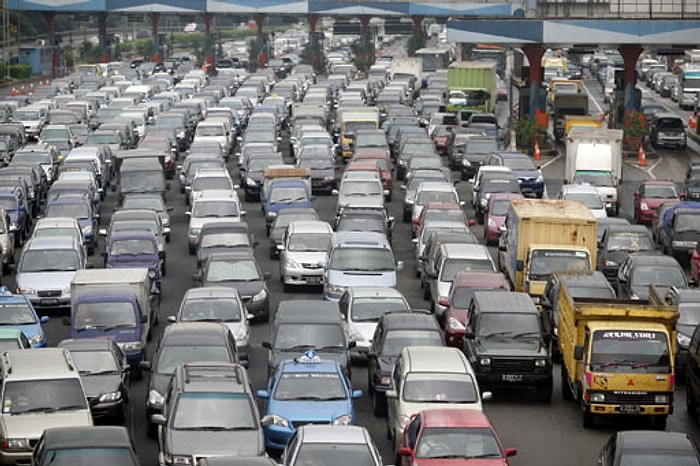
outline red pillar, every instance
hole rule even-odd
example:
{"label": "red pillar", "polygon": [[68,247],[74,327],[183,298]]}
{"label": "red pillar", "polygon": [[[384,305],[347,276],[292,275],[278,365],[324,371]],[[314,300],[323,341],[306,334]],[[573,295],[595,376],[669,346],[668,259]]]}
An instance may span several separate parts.
{"label": "red pillar", "polygon": [[156,51],[153,57],[153,62],[160,62],[164,59],[160,49],[159,36],[159,27],[160,13],[151,13],[150,16],[152,28],[153,39],[156,46]]}
{"label": "red pillar", "polygon": [[361,25],[361,36],[364,41],[365,39],[365,41],[369,39],[369,24],[371,17],[371,16],[364,15],[360,17]]}
{"label": "red pillar", "polygon": [[[307,16],[307,20],[309,25],[309,39],[310,43],[315,44],[317,40],[316,33],[316,28],[318,19],[318,15],[311,14]],[[314,70],[318,71],[320,68],[321,59],[320,58],[319,53],[314,53],[312,64]]]}
{"label": "red pillar", "polygon": [[[107,27],[106,23],[107,17],[107,13],[100,12],[102,13],[98,13],[98,36],[100,45],[107,48]],[[109,53],[105,53],[99,60],[103,63],[109,62],[110,58]]]}
{"label": "red pillar", "polygon": [[[255,19],[257,30],[257,36],[260,41],[264,44],[263,24],[266,17],[264,14],[256,14]],[[261,68],[266,68],[267,64],[267,55],[266,50],[264,45],[263,49],[258,58],[258,62]]]}
{"label": "red pillar", "polygon": [[630,112],[635,110],[639,110],[635,97],[636,79],[636,63],[642,51],[641,47],[637,45],[624,45],[617,48],[624,60],[624,76],[625,96],[624,103],[625,113]]}
{"label": "red pillar", "polygon": [[47,32],[50,44],[52,48],[52,76],[55,77],[58,75],[58,69],[59,63],[58,50],[55,38],[54,20],[55,14],[54,12],[44,12],[44,16],[46,21],[47,27]]}
{"label": "red pillar", "polygon": [[414,27],[414,35],[421,35],[423,31],[422,30],[422,24],[424,17],[419,15],[417,15],[412,17],[412,19]]}
{"label": "red pillar", "polygon": [[311,14],[307,16],[307,20],[309,27],[309,33],[311,36],[315,35],[318,18],[318,16],[319,15]]}
{"label": "red pillar", "polygon": [[[204,16],[205,31],[205,35],[206,35],[208,39],[211,34],[211,29],[212,21],[214,18],[212,14],[206,13]],[[208,71],[211,71],[213,68],[215,60],[215,56],[214,49],[215,45],[214,44],[211,50],[210,50],[208,55],[206,56],[205,60],[207,64]]]}
{"label": "red pillar", "polygon": [[530,96],[530,116],[534,118],[538,110],[541,112],[546,112],[544,94],[541,87],[542,83],[542,58],[545,52],[545,48],[539,44],[533,44],[522,47],[522,49],[528,59],[530,71],[529,72]]}

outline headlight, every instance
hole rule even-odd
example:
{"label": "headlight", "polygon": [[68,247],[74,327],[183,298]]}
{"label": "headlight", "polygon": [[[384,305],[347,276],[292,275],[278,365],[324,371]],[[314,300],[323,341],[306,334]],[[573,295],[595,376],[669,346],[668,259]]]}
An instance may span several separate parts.
{"label": "headlight", "polygon": [[407,205],[413,205],[415,202],[415,200],[413,199],[406,199],[405,202]]}
{"label": "headlight", "polygon": [[121,342],[117,344],[119,345],[123,352],[124,351],[138,351],[142,349],[141,343],[137,341],[138,342]]}
{"label": "headlight", "polygon": [[252,301],[255,302],[259,302],[264,300],[267,296],[267,290],[263,288],[261,291],[254,295],[253,294]]}
{"label": "headlight", "polygon": [[648,204],[645,202],[641,202],[640,207],[641,210],[649,210]]}
{"label": "headlight", "polygon": [[266,213],[267,217],[271,218],[275,218],[277,216],[277,212],[273,212],[271,211]]}
{"label": "headlight", "polygon": [[156,278],[156,274],[155,270],[150,269],[149,268],[148,275],[150,279],[154,279]]}
{"label": "headlight", "polygon": [[93,233],[93,229],[92,225],[88,225],[82,229],[82,232],[84,236],[87,236],[92,234]]}
{"label": "headlight", "polygon": [[471,165],[471,163],[466,159],[462,159],[462,165],[466,167],[472,166]]}
{"label": "headlight", "polygon": [[323,178],[323,181],[334,181],[335,179],[335,177],[333,176],[327,176]]}
{"label": "headlight", "polygon": [[117,392],[106,393],[99,396],[99,401],[102,402],[112,402],[117,401],[121,399],[121,392],[119,391],[115,391]]}
{"label": "headlight", "polygon": [[353,421],[353,417],[352,414],[345,414],[347,415],[340,416],[334,419],[332,423],[332,425],[334,425],[339,426],[337,425],[344,426],[351,425]]}
{"label": "headlight", "polygon": [[11,439],[2,439],[1,444],[0,444],[3,450],[26,450],[30,449],[29,440],[25,438]]}
{"label": "headlight", "polygon": [[540,183],[544,181],[543,177],[544,176],[540,175],[536,178],[535,182]]}
{"label": "headlight", "polygon": [[482,208],[486,208],[488,204],[488,200],[487,198],[484,198],[480,199],[480,204]]}
{"label": "headlight", "polygon": [[384,376],[380,378],[379,385],[390,385],[391,381],[391,380],[390,376]]}
{"label": "headlight", "polygon": [[604,266],[609,267],[619,267],[619,263],[614,261],[606,260],[604,260],[603,263]]}
{"label": "headlight", "polygon": [[655,403],[658,404],[668,404],[670,401],[669,395],[655,395],[654,400]]}
{"label": "headlight", "polygon": [[458,330],[463,331],[465,330],[465,326],[457,319],[453,317],[449,317],[448,320],[448,325],[449,329],[454,330]]}
{"label": "headlight", "polygon": [[18,294],[29,295],[34,295],[36,294],[36,290],[32,288],[23,288],[19,287],[17,288],[17,292]]}
{"label": "headlight", "polygon": [[16,222],[11,222],[10,227],[10,231],[14,231],[18,230],[18,223]]}
{"label": "headlight", "polygon": [[195,237],[199,235],[201,231],[201,229],[199,228],[193,228],[188,231],[188,236],[192,236]]}
{"label": "headlight", "polygon": [[38,334],[29,338],[29,343],[33,346],[37,345],[43,342],[44,342],[44,335],[42,334]]}
{"label": "headlight", "polygon": [[535,367],[544,367],[547,365],[547,361],[544,359],[536,359],[535,362]]}
{"label": "headlight", "polygon": [[285,256],[284,265],[285,268],[290,269],[301,269],[302,267],[299,263],[292,259],[287,256]]}
{"label": "headlight", "polygon": [[356,327],[352,326],[351,325],[349,335],[350,333],[350,339],[354,341],[364,341],[366,340],[364,336],[362,334]]}
{"label": "headlight", "polygon": [[488,221],[488,226],[491,228],[496,228],[497,226],[496,221],[491,218],[489,218]]}
{"label": "headlight", "polygon": [[185,137],[185,133],[186,132],[182,131],[176,134],[178,135],[176,137],[179,139],[184,139]]}
{"label": "headlight", "polygon": [[603,393],[595,393],[591,395],[591,402],[596,403],[601,403],[605,402],[605,394]]}
{"label": "headlight", "polygon": [[273,425],[281,427],[289,427],[289,421],[285,418],[284,417],[273,414],[272,415],[273,421]]}
{"label": "headlight", "polygon": [[678,332],[677,335],[677,339],[678,345],[684,348],[685,349],[687,349],[690,343],[691,339],[690,337]]}
{"label": "headlight", "polygon": [[246,340],[249,336],[249,329],[247,325],[242,325],[236,332],[234,335],[234,340],[239,341]]}
{"label": "headlight", "polygon": [[148,404],[155,406],[159,406],[157,407],[163,406],[164,400],[163,396],[158,392],[155,390],[150,390],[148,396]]}
{"label": "headlight", "polygon": [[[401,431],[402,433],[403,431],[406,426],[410,421],[410,416],[405,415],[401,415],[399,418],[399,422]],[[397,434],[399,434],[398,431]]]}
{"label": "headlight", "polygon": [[166,454],[165,457],[166,463],[167,463],[173,466],[187,466],[192,465],[192,458],[189,456]]}
{"label": "headlight", "polygon": [[342,293],[345,291],[345,287],[337,285],[327,284],[326,286],[326,290],[329,292],[338,293]]}
{"label": "headlight", "polygon": [[257,186],[257,184],[254,180],[250,178],[246,178],[246,185],[249,186]]}
{"label": "headlight", "polygon": [[484,366],[490,366],[491,364],[491,359],[488,357],[483,357],[479,359],[479,365]]}

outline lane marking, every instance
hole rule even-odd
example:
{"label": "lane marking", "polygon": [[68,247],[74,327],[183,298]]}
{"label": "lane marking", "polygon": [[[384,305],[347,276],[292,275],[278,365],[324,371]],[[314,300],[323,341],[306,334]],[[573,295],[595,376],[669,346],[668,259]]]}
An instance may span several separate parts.
{"label": "lane marking", "polygon": [[544,169],[562,157],[562,154],[560,153],[552,159],[540,165],[540,170]]}
{"label": "lane marking", "polygon": [[592,94],[588,88],[585,83],[585,80],[582,80],[584,90],[585,90],[588,95],[590,100],[593,101],[593,102],[595,106],[601,114],[605,113],[601,106],[600,105],[597,100]]}

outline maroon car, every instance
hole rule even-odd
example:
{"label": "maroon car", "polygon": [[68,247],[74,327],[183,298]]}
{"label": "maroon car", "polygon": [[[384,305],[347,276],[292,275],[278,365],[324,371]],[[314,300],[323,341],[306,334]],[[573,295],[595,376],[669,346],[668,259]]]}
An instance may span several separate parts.
{"label": "maroon car", "polygon": [[476,291],[510,291],[511,287],[505,276],[501,273],[497,272],[471,271],[464,270],[457,273],[452,283],[448,301],[448,307],[444,314],[443,328],[445,333],[446,345],[462,349],[464,340],[465,326],[468,316],[468,310],[473,296]]}
{"label": "maroon car", "polygon": [[500,235],[500,230],[505,221],[506,215],[510,206],[511,199],[521,199],[525,197],[521,194],[513,193],[495,193],[490,197],[484,220],[484,235],[487,245],[492,245],[497,243]]}
{"label": "maroon car", "polygon": [[655,211],[659,209],[660,205],[671,200],[680,200],[682,196],[679,193],[676,185],[674,181],[666,179],[648,179],[643,181],[638,190],[634,195],[635,206],[634,207],[634,217],[637,223],[650,224]]}

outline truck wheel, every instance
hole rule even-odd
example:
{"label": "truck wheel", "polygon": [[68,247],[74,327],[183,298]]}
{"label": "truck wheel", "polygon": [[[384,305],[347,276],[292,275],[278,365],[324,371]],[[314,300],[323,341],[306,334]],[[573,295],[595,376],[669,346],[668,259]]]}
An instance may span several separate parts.
{"label": "truck wheel", "polygon": [[157,429],[156,425],[150,422],[147,422],[147,436],[148,438],[153,439],[157,437]]}
{"label": "truck wheel", "polygon": [[411,212],[409,211],[404,210],[402,219],[404,223],[407,223],[411,221]]}
{"label": "truck wheel", "polygon": [[536,386],[537,394],[537,400],[542,403],[547,403],[545,404],[551,403],[552,394],[553,390],[553,381],[551,377],[549,379],[541,383]]}
{"label": "truck wheel", "polygon": [[656,416],[653,416],[652,421],[652,425],[655,430],[658,430],[663,431],[666,429],[667,421],[667,415],[660,415]]}
{"label": "truck wheel", "polygon": [[563,399],[567,401],[571,401],[574,399],[572,390],[570,385],[568,381],[568,372],[562,363],[561,370],[561,390]]}
{"label": "truck wheel", "polygon": [[590,429],[594,427],[594,415],[586,408],[584,408],[583,419],[583,427],[586,429]]}
{"label": "truck wheel", "polygon": [[374,391],[373,400],[373,415],[379,417],[383,417],[387,415],[387,403],[386,398],[381,395],[378,391]]}
{"label": "truck wheel", "polygon": [[692,386],[687,377],[686,379],[686,403],[687,411],[691,417],[695,418],[697,415],[698,404],[695,398],[695,394],[693,392]]}
{"label": "truck wheel", "polygon": [[[619,216],[620,210],[620,202],[617,202],[615,206],[615,216]],[[635,216],[636,214],[636,209],[635,211]]]}

